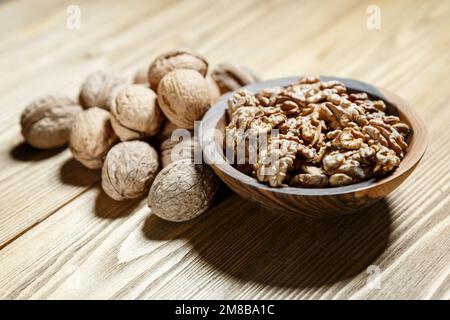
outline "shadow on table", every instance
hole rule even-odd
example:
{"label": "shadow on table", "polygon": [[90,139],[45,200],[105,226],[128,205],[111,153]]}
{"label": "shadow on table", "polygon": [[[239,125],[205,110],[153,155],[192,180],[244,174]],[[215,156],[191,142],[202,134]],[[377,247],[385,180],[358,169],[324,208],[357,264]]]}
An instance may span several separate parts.
{"label": "shadow on table", "polygon": [[350,215],[322,220],[308,220],[281,216],[252,204],[235,196],[231,196],[217,205],[206,215],[185,223],[173,223],[161,220],[151,214],[145,223],[143,231],[148,239],[166,240],[176,238],[188,238],[200,257],[218,270],[241,280],[257,282],[273,286],[298,288],[322,286],[353,277],[366,270],[387,247],[390,231],[391,221],[389,207],[385,200],[381,200],[369,209]]}
{"label": "shadow on table", "polygon": [[76,186],[85,187],[95,186],[98,190],[93,209],[94,212],[98,217],[106,219],[115,219],[127,216],[134,212],[136,208],[143,199],[120,201],[116,201],[107,196],[102,189],[99,182],[101,179],[101,170],[91,170],[86,168],[79,162],[72,158],[64,163],[60,168],[60,180],[65,184]]}
{"label": "shadow on table", "polygon": [[73,158],[70,158],[60,166],[60,178],[61,182],[68,185],[79,186],[90,186],[94,184],[101,179],[101,170],[91,170],[86,168],[79,162]]}
{"label": "shadow on table", "polygon": [[122,218],[128,216],[134,212],[138,206],[143,206],[142,199],[134,199],[121,201],[117,201],[112,199],[100,188],[99,188],[95,203],[94,210],[95,214],[99,217],[105,219],[115,219]]}
{"label": "shadow on table", "polygon": [[33,162],[45,160],[50,158],[62,152],[67,147],[61,147],[47,150],[43,150],[35,148],[31,146],[25,142],[21,142],[15,146],[9,151],[11,158],[19,161],[28,162]]}

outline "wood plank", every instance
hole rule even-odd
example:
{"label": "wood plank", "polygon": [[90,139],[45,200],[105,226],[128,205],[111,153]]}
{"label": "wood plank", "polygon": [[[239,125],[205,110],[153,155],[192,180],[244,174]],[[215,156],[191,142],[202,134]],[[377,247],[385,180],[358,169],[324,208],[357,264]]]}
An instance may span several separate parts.
{"label": "wood plank", "polygon": [[[449,171],[446,157],[431,157],[430,154],[450,147],[450,138],[441,134],[447,130],[446,117],[436,117],[431,124],[434,129],[429,154],[411,178],[388,198],[367,211],[358,214],[325,221],[310,221],[277,216],[233,195],[222,200],[206,215],[187,223],[175,223],[165,222],[153,216],[143,202],[136,201],[119,203],[109,199],[94,187],[40,224],[0,251],[0,285],[2,298],[119,298],[123,299],[174,298],[352,298],[446,298],[448,294],[449,231],[450,227],[448,187]],[[366,286],[369,274],[365,270],[370,265],[377,265],[381,271],[381,286],[379,290],[369,290]],[[423,190],[423,181],[427,181],[427,189]]]}
{"label": "wood plank", "polygon": [[[450,176],[448,151],[449,141],[450,96],[448,90],[450,67],[450,8],[446,2],[377,1],[382,13],[382,30],[371,31],[366,28],[366,8],[373,2],[347,0],[337,4],[332,1],[239,1],[230,6],[228,1],[155,1],[133,0],[129,2],[79,1],[82,11],[82,30],[69,32],[65,27],[65,8],[70,2],[41,1],[40,6],[31,10],[33,1],[21,1],[0,3],[0,19],[7,27],[0,30],[0,70],[9,76],[0,79],[0,249],[0,298],[238,298],[449,298],[449,213],[448,181]],[[396,92],[410,101],[428,121],[431,135],[429,151],[415,173],[398,190],[363,215],[327,221],[296,221],[277,216],[233,195],[224,198],[205,216],[188,223],[176,224],[160,221],[139,201],[116,203],[99,191],[99,172],[86,170],[73,160],[67,150],[38,152],[25,146],[19,133],[18,118],[22,107],[34,97],[50,91],[61,91],[75,95],[82,80],[93,69],[108,68],[130,77],[137,68],[144,67],[161,51],[178,46],[191,47],[205,54],[214,62],[229,60],[251,64],[265,79],[303,73],[326,74],[361,79]],[[370,275],[365,268],[372,264],[381,269],[381,289],[370,291],[366,285]]]}
{"label": "wood plank", "polygon": [[[83,192],[99,178],[99,172],[86,172],[74,162],[70,160],[70,155],[68,151],[61,152],[52,157],[57,152],[37,152],[24,145],[19,133],[18,120],[21,111],[20,107],[14,108],[0,107],[5,111],[0,122],[4,121],[9,124],[13,124],[12,128],[0,134],[0,141],[4,142],[0,148],[0,163],[4,164],[0,172],[0,178],[5,182],[0,185],[0,193],[11,193],[12,201],[0,203],[0,236],[0,248],[7,244],[21,234],[50,215],[56,210]],[[92,63],[87,63],[83,53],[89,42],[96,42],[98,38],[88,37],[88,42],[77,45],[76,63],[74,67],[75,72],[71,72],[68,78],[68,68],[63,64],[72,65],[66,59],[74,59],[71,55],[71,46],[65,50],[65,54],[59,58],[58,54],[54,54],[55,60],[47,60],[46,68],[51,67],[55,68],[52,74],[47,77],[40,77],[40,89],[32,89],[38,76],[38,71],[26,66],[21,69],[25,73],[30,72],[35,77],[15,90],[33,91],[33,97],[44,93],[50,86],[53,90],[67,92],[76,92],[80,82],[90,71],[107,66],[104,62],[96,60]],[[125,35],[139,34],[139,39],[133,38],[133,46],[138,47],[145,36],[151,39],[165,28],[172,20],[188,20],[192,13],[197,11],[201,3],[196,7],[185,3],[178,7],[172,7],[166,12],[162,11],[149,23],[142,23],[138,25],[146,32],[137,32],[131,26],[132,30],[124,31],[123,39],[130,39]],[[32,97],[18,93],[22,98],[17,100],[16,92],[12,92],[8,96],[17,105],[22,104],[21,100],[29,101]],[[53,88],[61,85],[55,79],[55,73],[59,73],[62,79],[68,79],[69,84],[62,83],[62,87]],[[133,63],[118,69],[128,70],[128,74],[133,73],[137,68]],[[68,172],[73,173],[72,177],[83,177],[74,183],[64,176]],[[121,25],[118,21],[110,31],[114,33]],[[18,188],[24,180],[28,182],[28,188]],[[230,20],[235,12],[232,10],[224,17]],[[247,3],[242,6],[237,5],[235,11],[248,6],[252,3]],[[11,103],[0,99],[0,106],[6,106]],[[118,15],[123,8],[119,7],[111,12]],[[202,21],[196,21],[197,25],[208,18],[204,15]],[[15,56],[17,52],[12,48],[11,57]],[[2,86],[14,83],[3,81]],[[86,11],[95,11],[94,8],[87,7]],[[21,54],[29,54],[22,47]],[[115,16],[110,17],[108,12],[107,18],[115,20]],[[47,161],[34,161],[34,159],[44,159]],[[127,20],[133,21],[132,17],[127,16]],[[99,24],[105,18],[99,18]],[[113,42],[116,40],[109,40],[104,43]],[[84,32],[89,33],[92,27]],[[174,34],[177,29],[169,33]],[[155,41],[151,45],[158,45]],[[57,39],[55,43],[62,41]]]}

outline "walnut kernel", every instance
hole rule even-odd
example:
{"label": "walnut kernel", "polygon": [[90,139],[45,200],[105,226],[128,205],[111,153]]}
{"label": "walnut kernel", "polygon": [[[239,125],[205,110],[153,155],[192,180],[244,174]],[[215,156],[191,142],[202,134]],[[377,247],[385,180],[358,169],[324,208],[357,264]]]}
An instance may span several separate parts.
{"label": "walnut kernel", "polygon": [[195,120],[200,120],[211,105],[211,98],[208,84],[204,77],[195,70],[187,69],[177,69],[167,74],[161,81],[158,88],[158,102],[163,112],[172,123],[181,128],[193,129]]}
{"label": "walnut kernel", "polygon": [[260,81],[259,77],[248,67],[244,66],[240,66],[232,63],[221,63],[212,71],[211,76],[212,78],[217,84],[220,89],[221,94],[236,90],[244,86]]}
{"label": "walnut kernel", "polygon": [[158,86],[163,77],[170,72],[177,69],[190,69],[198,71],[204,78],[207,75],[208,63],[205,58],[198,54],[186,49],[179,49],[177,50],[172,50],[157,57],[150,66],[148,72],[148,79],[150,86],[155,92],[158,90]]}

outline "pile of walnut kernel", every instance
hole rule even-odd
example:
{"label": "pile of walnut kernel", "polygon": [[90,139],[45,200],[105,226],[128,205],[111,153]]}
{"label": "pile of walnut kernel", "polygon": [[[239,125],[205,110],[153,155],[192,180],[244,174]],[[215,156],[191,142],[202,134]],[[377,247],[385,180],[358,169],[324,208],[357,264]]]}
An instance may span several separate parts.
{"label": "pile of walnut kernel", "polygon": [[[372,178],[384,176],[398,167],[408,147],[406,141],[410,128],[396,116],[386,114],[386,105],[382,100],[372,101],[365,92],[349,93],[344,84],[338,81],[321,81],[319,77],[308,76],[301,78],[295,83],[286,87],[276,87],[253,94],[245,90],[237,90],[228,101],[230,121],[226,129],[226,147],[237,153],[237,146],[247,140],[250,134],[267,134],[267,143],[256,146],[257,158],[252,164],[247,155],[244,162],[237,165],[238,169],[273,187],[279,187],[286,184],[294,187],[334,187],[348,185]],[[246,155],[253,150],[246,143]]]}

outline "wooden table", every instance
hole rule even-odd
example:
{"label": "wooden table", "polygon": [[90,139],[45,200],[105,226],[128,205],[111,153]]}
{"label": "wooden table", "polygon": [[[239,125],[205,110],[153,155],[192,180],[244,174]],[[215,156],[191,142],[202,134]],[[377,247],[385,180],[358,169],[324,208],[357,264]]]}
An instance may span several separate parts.
{"label": "wooden table", "polygon": [[[81,10],[81,29],[68,29],[66,7],[75,1],[40,1],[5,1],[0,3],[0,142],[0,297],[18,299],[79,298],[83,299],[236,298],[312,299],[373,298],[450,298],[449,148],[450,144],[450,5],[448,1],[224,1],[80,1],[76,1]],[[226,60],[249,64],[266,79],[307,73],[356,78],[391,90],[410,101],[425,119],[430,133],[429,148],[417,170],[398,190],[366,212],[327,221],[294,220],[276,215],[226,191],[209,213],[191,222],[176,224],[157,219],[143,201],[114,202],[101,192],[98,172],[85,169],[64,149],[44,152],[36,151],[24,144],[18,123],[21,110],[33,98],[49,92],[64,92],[75,96],[84,77],[94,69],[110,69],[131,77],[136,69],[148,66],[153,57],[165,50],[180,46],[193,48],[206,55],[214,63]],[[368,29],[366,20],[374,18],[378,7],[381,14],[381,29]]]}

